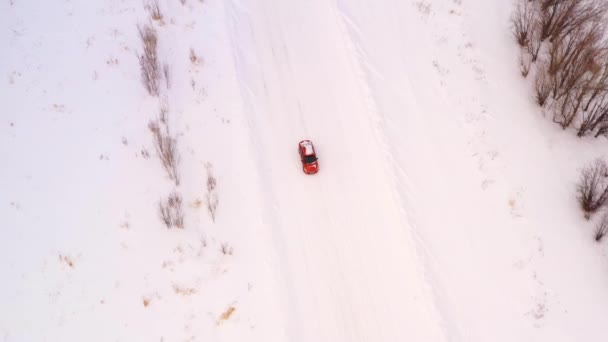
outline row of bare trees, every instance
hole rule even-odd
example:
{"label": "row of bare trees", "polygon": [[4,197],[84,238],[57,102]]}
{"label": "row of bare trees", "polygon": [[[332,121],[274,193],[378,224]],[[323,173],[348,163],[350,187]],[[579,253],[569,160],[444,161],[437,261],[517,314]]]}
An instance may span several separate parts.
{"label": "row of bare trees", "polygon": [[535,70],[535,97],[538,104],[548,109],[554,121],[563,128],[576,127],[579,138],[592,133],[595,137],[608,135],[608,32],[606,28],[608,2],[601,0],[519,0],[512,17],[513,33],[521,49],[521,71],[524,78],[531,70]]}

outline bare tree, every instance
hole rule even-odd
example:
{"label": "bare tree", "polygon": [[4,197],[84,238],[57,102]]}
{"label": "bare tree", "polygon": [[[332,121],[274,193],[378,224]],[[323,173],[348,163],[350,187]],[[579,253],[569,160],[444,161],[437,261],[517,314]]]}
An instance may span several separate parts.
{"label": "bare tree", "polygon": [[608,167],[604,161],[598,158],[592,165],[589,165],[584,168],[581,173],[581,177],[578,186],[578,199],[581,206],[585,213],[585,217],[589,218],[591,214],[597,211],[605,203],[608,198],[608,184],[607,180],[608,174]]}

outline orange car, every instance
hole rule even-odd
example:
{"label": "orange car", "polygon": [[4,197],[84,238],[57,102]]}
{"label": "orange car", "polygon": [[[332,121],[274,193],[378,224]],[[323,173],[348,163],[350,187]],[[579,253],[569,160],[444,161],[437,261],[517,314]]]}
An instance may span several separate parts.
{"label": "orange car", "polygon": [[299,143],[299,152],[303,166],[303,171],[307,174],[313,174],[317,173],[319,168],[318,161],[314,147],[310,140],[304,140]]}

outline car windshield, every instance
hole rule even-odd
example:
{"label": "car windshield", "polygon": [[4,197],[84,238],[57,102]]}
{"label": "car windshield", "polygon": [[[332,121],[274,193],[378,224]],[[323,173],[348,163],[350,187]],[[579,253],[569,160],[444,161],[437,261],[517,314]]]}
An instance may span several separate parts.
{"label": "car windshield", "polygon": [[312,155],[308,156],[304,156],[304,163],[308,164],[313,163],[317,160],[316,156]]}

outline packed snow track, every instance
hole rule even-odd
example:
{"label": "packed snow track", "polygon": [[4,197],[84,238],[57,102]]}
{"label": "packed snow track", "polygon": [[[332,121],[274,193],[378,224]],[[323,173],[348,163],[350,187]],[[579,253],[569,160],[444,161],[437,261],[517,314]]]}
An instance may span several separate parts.
{"label": "packed snow track", "polygon": [[[235,67],[250,128],[252,152],[258,158],[260,183],[265,188],[267,205],[266,222],[273,235],[281,262],[276,267],[286,290],[281,301],[287,314],[285,331],[288,341],[441,341],[445,338],[430,286],[427,282],[402,202],[394,187],[394,168],[382,129],[382,120],[378,113],[366,79],[366,60],[358,51],[355,21],[340,9],[341,4],[318,0],[288,3],[265,0],[243,2],[230,0],[226,6],[233,47]],[[297,141],[310,138],[316,146],[322,170],[316,176],[307,176],[302,173],[296,150]]]}

